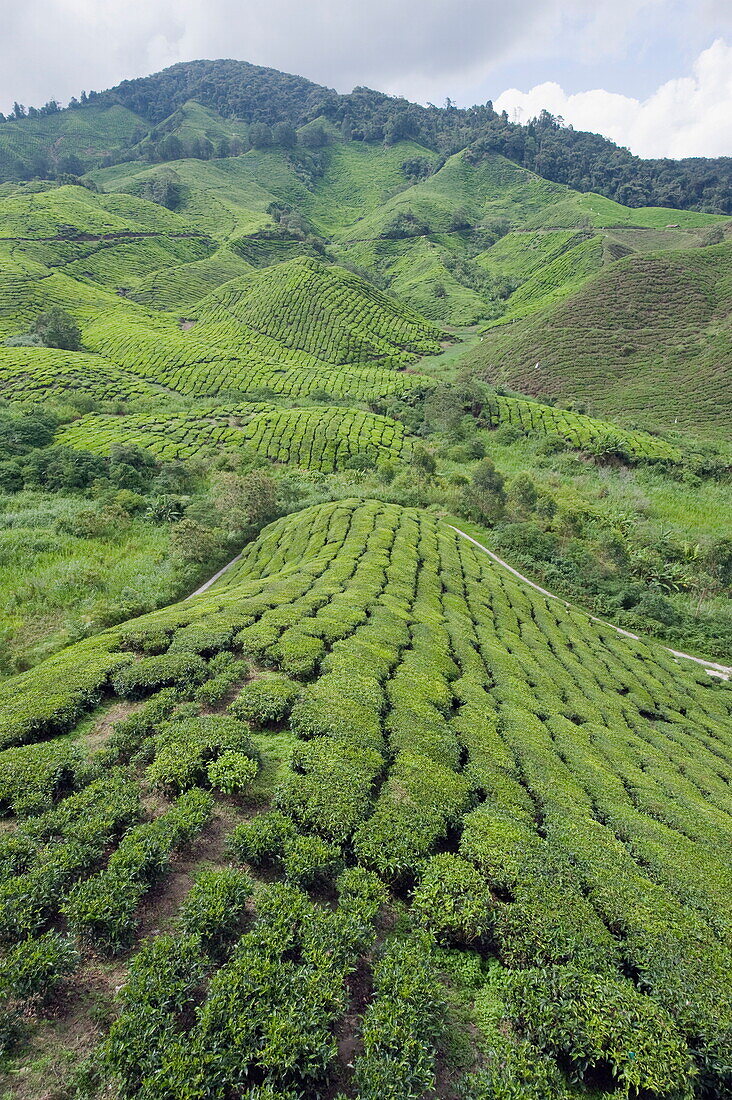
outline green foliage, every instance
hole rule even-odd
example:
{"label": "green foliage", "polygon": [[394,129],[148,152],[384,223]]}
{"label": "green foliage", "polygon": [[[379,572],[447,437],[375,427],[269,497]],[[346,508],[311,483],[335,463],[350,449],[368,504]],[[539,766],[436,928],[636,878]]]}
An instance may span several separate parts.
{"label": "green foliage", "polygon": [[446,853],[434,857],[428,862],[413,899],[413,910],[416,920],[440,940],[449,944],[470,945],[476,942],[485,942],[489,937],[492,925],[492,900],[488,884],[470,863]]}
{"label": "green foliage", "polygon": [[247,756],[241,752],[233,750],[226,750],[207,766],[207,775],[212,787],[221,791],[226,794],[232,795],[244,793],[258,773],[258,763],[252,758]]}
{"label": "green foliage", "polygon": [[606,1064],[625,1096],[646,1089],[660,1096],[673,1095],[690,1083],[692,1072],[691,1059],[672,1017],[637,990],[630,981],[583,973],[569,968],[550,971],[520,971],[512,973],[506,983],[508,1010],[522,1021],[530,1040],[558,1055],[569,1058],[578,1078]]}
{"label": "green foliage", "polygon": [[105,870],[75,885],[63,907],[70,927],[77,936],[112,954],[117,953],[129,945],[137,926],[135,914],[138,904],[152,882],[168,868],[170,857],[175,848],[188,842],[202,830],[210,815],[213,803],[210,794],[195,788],[181,796],[172,808],[155,821],[137,826],[127,832],[111,857]]}
{"label": "green foliage", "polygon": [[206,664],[199,656],[188,653],[173,653],[157,656],[143,657],[139,661],[128,664],[115,675],[113,682],[114,690],[123,697],[132,698],[139,698],[164,686],[199,683],[206,677]]}
{"label": "green foliage", "polygon": [[233,717],[203,716],[199,717],[179,717],[160,726],[154,741],[155,760],[147,769],[146,776],[150,785],[174,796],[209,780],[213,786],[233,794],[240,783],[246,784],[256,775],[257,765],[247,754],[252,751],[247,727]]}
{"label": "green foliage", "polygon": [[4,997],[24,999],[39,996],[48,997],[65,977],[75,971],[80,961],[79,954],[72,939],[52,931],[37,938],[23,940],[10,950],[0,962],[0,990]]}
{"label": "green foliage", "polygon": [[363,1053],[356,1057],[354,1075],[361,1100],[381,1100],[388,1097],[397,1100],[425,1094],[435,1087],[434,1062],[435,1043],[440,1031],[440,1016],[443,1005],[438,981],[431,967],[429,949],[418,940],[392,943],[387,949],[374,970],[375,997],[364,1016],[362,1032]]}
{"label": "green foliage", "polygon": [[287,677],[279,675],[266,675],[246,683],[229,706],[229,712],[236,717],[257,725],[267,725],[284,722],[303,687],[300,683]]}
{"label": "green foliage", "polygon": [[247,903],[252,893],[252,882],[248,875],[239,869],[225,868],[220,870],[204,870],[199,872],[191,889],[184,900],[178,918],[181,927],[186,934],[199,936],[205,948],[220,953],[222,946],[236,938],[241,930]]}

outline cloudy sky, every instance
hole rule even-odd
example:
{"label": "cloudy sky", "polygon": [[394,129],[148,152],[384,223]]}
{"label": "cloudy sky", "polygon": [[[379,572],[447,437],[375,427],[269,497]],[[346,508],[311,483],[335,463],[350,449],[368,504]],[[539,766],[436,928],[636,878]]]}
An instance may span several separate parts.
{"label": "cloudy sky", "polygon": [[82,90],[100,90],[128,77],[145,75],[182,59],[233,57],[299,74],[344,92],[362,83],[422,102],[442,103],[447,96],[461,106],[489,100],[523,122],[545,107],[579,128],[599,131],[643,156],[732,156],[732,0],[165,0],[5,0],[0,31],[0,110],[8,110],[14,100],[38,106],[53,97],[64,103]]}

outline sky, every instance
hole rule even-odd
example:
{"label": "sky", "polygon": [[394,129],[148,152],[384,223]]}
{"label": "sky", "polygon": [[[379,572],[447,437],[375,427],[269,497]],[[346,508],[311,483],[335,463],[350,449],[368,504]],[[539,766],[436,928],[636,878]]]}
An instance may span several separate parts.
{"label": "sky", "polygon": [[577,128],[600,132],[642,156],[732,156],[732,0],[164,0],[25,0],[19,4],[4,0],[0,36],[0,110],[9,111],[14,100],[38,107],[53,97],[63,104],[83,90],[103,90],[126,78],[146,75],[181,60],[232,57],[302,75],[343,92],[364,84],[420,102],[442,104],[447,96],[461,107],[490,100],[513,119],[524,122],[546,108]]}

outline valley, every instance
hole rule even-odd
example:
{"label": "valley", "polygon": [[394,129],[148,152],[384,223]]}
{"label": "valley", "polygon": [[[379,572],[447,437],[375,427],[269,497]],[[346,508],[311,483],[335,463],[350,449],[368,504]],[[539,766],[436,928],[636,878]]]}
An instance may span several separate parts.
{"label": "valley", "polygon": [[548,146],[591,149],[598,172],[580,188],[526,166],[538,121],[519,128],[488,109],[423,108],[361,88],[345,97],[295,76],[224,61],[190,63],[88,98],[70,109],[0,122],[0,1097],[15,1100],[709,1100],[732,1090],[732,914],[730,907],[732,668],[732,218],[725,202],[726,159],[671,169],[543,121]]}

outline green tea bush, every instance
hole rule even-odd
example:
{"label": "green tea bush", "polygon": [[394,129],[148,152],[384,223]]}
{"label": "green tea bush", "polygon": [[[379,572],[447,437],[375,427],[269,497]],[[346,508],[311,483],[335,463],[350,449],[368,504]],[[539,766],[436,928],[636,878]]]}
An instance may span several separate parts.
{"label": "green tea bush", "polygon": [[0,962],[0,992],[3,996],[24,999],[40,995],[45,997],[51,993],[65,977],[75,971],[80,961],[79,953],[72,939],[52,930],[37,938],[23,940],[10,950]]}
{"label": "green tea bush", "polygon": [[193,886],[182,903],[178,918],[181,927],[186,934],[199,936],[206,952],[220,954],[222,948],[240,934],[247,902],[252,893],[252,881],[244,871],[232,868],[202,870],[197,875]]}
{"label": "green tea bush", "polygon": [[374,999],[364,1015],[362,1023],[363,1052],[355,1060],[354,1077],[360,1100],[403,1100],[429,1093],[435,1086],[434,1058],[436,1041],[440,1032],[443,1003],[439,982],[431,966],[428,946],[418,940],[390,943],[374,970]]}
{"label": "green tea bush", "polygon": [[206,662],[194,654],[183,652],[172,654],[167,653],[157,656],[142,657],[139,661],[127,665],[114,676],[112,683],[117,694],[125,698],[139,699],[160,688],[171,685],[195,685],[204,680],[207,674]]}
{"label": "green tea bush", "polygon": [[126,833],[104,871],[76,885],[62,908],[74,933],[111,953],[117,953],[128,945],[136,930],[135,912],[139,902],[151,883],[167,869],[170,856],[175,848],[190,841],[205,826],[213,806],[211,795],[197,788],[182,795],[170,810],[153,822],[137,826]]}
{"label": "green tea bush", "polygon": [[268,675],[251,681],[244,686],[229,706],[229,712],[236,717],[254,724],[265,726],[285,721],[302,688],[301,684],[284,676]]}
{"label": "green tea bush", "polygon": [[74,788],[77,783],[76,774],[80,767],[82,758],[79,748],[67,742],[52,742],[9,749],[0,752],[0,811],[20,815],[41,813],[51,808],[55,799],[63,792]]}
{"label": "green tea bush", "polygon": [[327,883],[335,876],[342,865],[342,855],[338,846],[311,835],[296,835],[285,840],[282,856],[282,863],[287,879],[300,887],[310,888]]}
{"label": "green tea bush", "polygon": [[[226,752],[247,759],[252,750],[248,727],[234,717],[220,716],[203,716],[199,717],[179,717],[160,726],[154,742],[155,759],[145,772],[150,785],[168,794],[175,795],[206,782],[209,776],[209,766]],[[251,778],[256,772],[256,765],[253,761],[242,766]],[[221,779],[225,778],[227,771],[225,765],[221,771]]]}
{"label": "green tea bush", "polygon": [[278,811],[273,810],[258,815],[236,826],[228,838],[228,846],[233,856],[256,867],[279,860],[282,856],[286,843],[296,837],[297,830],[293,820]]}
{"label": "green tea bush", "polygon": [[429,860],[414,894],[412,910],[418,923],[434,934],[439,941],[449,944],[462,945],[484,942],[489,938],[492,926],[493,901],[486,881],[470,863],[445,852]]}
{"label": "green tea bush", "polygon": [[241,752],[233,750],[226,750],[208,765],[207,772],[208,778],[212,787],[229,795],[243,794],[256,776],[259,768],[257,761]]}
{"label": "green tea bush", "polygon": [[675,1096],[691,1083],[693,1075],[691,1059],[683,1039],[670,1015],[654,1001],[636,989],[629,980],[585,973],[570,967],[550,970],[529,970],[510,973],[506,979],[506,1002],[508,1010],[519,1020],[532,1041],[569,1060],[580,1077],[605,1065],[626,1096],[644,1090],[660,1096]]}

